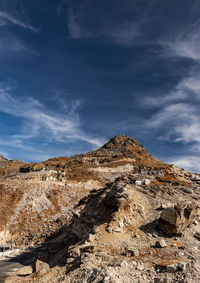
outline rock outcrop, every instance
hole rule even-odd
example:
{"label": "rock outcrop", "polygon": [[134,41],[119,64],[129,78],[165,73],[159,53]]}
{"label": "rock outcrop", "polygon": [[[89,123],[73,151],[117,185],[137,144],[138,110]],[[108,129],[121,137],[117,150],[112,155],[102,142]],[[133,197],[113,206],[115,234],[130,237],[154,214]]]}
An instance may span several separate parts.
{"label": "rock outcrop", "polygon": [[164,232],[169,235],[177,234],[181,234],[186,228],[192,224],[197,214],[197,204],[193,203],[187,204],[181,203],[179,203],[173,207],[167,208],[163,210],[159,219],[159,223],[160,229]]}

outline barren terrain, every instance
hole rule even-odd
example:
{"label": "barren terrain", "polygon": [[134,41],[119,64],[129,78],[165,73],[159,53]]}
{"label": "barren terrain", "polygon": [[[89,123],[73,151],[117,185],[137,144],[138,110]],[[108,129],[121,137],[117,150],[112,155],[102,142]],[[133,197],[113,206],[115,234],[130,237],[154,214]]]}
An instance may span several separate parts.
{"label": "barren terrain", "polygon": [[200,256],[200,175],[183,170],[173,165],[163,163],[150,155],[136,140],[119,134],[102,147],[97,150],[84,154],[67,157],[61,157],[53,158],[41,163],[26,164],[21,161],[9,161],[1,156],[0,199],[0,245],[9,245],[13,248],[40,247],[41,252],[35,256],[32,264],[12,274],[5,282],[9,283],[16,282],[127,282],[200,282],[199,264]]}

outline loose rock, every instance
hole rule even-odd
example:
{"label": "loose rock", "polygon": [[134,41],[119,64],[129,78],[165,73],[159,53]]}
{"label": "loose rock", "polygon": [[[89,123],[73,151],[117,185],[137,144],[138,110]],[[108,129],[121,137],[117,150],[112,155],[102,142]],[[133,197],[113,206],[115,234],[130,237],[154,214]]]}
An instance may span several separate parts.
{"label": "loose rock", "polygon": [[161,248],[163,248],[167,246],[167,245],[164,239],[160,239],[162,240],[156,242],[156,247]]}
{"label": "loose rock", "polygon": [[166,272],[173,273],[177,271],[177,266],[173,264],[174,265],[167,265],[166,268]]}
{"label": "loose rock", "polygon": [[50,270],[48,263],[43,262],[39,260],[36,260],[33,267],[33,273],[34,271],[37,275],[42,276],[48,273]]}

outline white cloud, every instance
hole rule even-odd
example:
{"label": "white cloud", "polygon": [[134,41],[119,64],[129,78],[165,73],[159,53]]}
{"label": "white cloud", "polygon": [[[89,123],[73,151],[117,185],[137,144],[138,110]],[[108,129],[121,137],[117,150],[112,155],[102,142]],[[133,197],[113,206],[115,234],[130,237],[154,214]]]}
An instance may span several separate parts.
{"label": "white cloud", "polygon": [[181,80],[168,94],[161,98],[155,98],[147,99],[145,105],[149,104],[149,107],[155,106],[157,101],[158,111],[145,123],[145,127],[152,131],[155,130],[159,135],[159,139],[176,142],[180,142],[186,147],[183,156],[178,156],[168,162],[173,163],[180,167],[194,171],[200,171],[200,117],[199,113],[200,103],[200,70],[192,71],[189,75]]}
{"label": "white cloud", "polygon": [[199,105],[192,105],[185,103],[178,103],[176,104],[172,104],[165,107],[152,116],[150,120],[146,122],[146,127],[150,128],[154,128],[162,130],[162,129],[166,131],[160,138],[171,140],[178,142],[183,142],[187,143],[196,142],[200,143],[200,126]]}
{"label": "white cloud", "polygon": [[[86,142],[96,147],[102,145],[103,140],[94,138],[85,132],[81,128],[81,124],[79,116],[76,109],[72,110],[67,114],[60,114],[50,111],[42,104],[39,101],[32,98],[26,98],[20,99],[16,98],[6,91],[0,89],[0,111],[9,114],[13,116],[22,118],[24,122],[19,134],[11,136],[9,141],[8,146],[12,146],[18,148],[24,148],[24,143],[27,150],[34,150],[31,143],[34,139],[40,137],[41,140],[49,142],[53,141],[63,143],[72,142],[77,140]],[[0,144],[6,144],[6,139],[0,139]]]}
{"label": "white cloud", "polygon": [[170,55],[189,58],[195,60],[199,60],[200,58],[200,22],[199,20],[194,23],[186,30],[177,34],[175,34],[174,38],[171,38],[167,40],[162,43],[164,46],[168,48],[169,55]]}
{"label": "white cloud", "polygon": [[184,78],[167,94],[161,97],[151,97],[147,98],[144,102],[145,105],[151,107],[156,105],[159,109],[156,114],[153,115],[150,120],[146,121],[146,126],[150,128],[161,129],[159,130],[165,129],[166,133],[160,138],[166,138],[177,142],[192,143],[200,143],[200,117],[199,113],[200,101],[200,69],[193,69],[188,76]]}
{"label": "white cloud", "polygon": [[158,97],[150,96],[146,98],[145,98],[143,102],[145,106],[154,106],[159,107],[163,106],[167,104],[171,104],[181,102],[187,101],[198,102],[200,101],[200,70],[196,70],[189,73],[189,75],[181,80],[169,93],[170,94],[165,94]]}
{"label": "white cloud", "polygon": [[174,164],[179,167],[194,172],[199,172],[200,174],[200,156],[193,156],[188,155],[184,156],[172,159],[167,162]]}
{"label": "white cloud", "polygon": [[6,12],[2,11],[0,11],[0,20],[2,24],[3,22],[3,25],[6,25],[6,22],[9,22],[13,24],[21,27],[25,29],[31,30],[33,32],[37,32],[37,29],[31,25],[28,24],[23,22],[20,20],[16,18],[10,14]]}

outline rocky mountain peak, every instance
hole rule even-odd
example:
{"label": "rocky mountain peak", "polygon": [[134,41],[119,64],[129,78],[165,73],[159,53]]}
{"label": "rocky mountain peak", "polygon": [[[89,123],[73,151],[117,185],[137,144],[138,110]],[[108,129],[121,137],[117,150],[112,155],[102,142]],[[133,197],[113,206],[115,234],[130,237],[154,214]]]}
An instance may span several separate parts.
{"label": "rocky mountain peak", "polygon": [[122,134],[120,134],[110,139],[109,142],[104,145],[103,146],[102,148],[106,149],[119,150],[121,150],[120,151],[124,149],[128,146],[134,146],[136,145],[140,147],[144,147],[143,146],[139,144],[136,140],[130,137],[126,136]]}
{"label": "rocky mountain peak", "polygon": [[124,159],[128,158],[134,160],[135,164],[136,165],[140,166],[141,165],[151,166],[152,165],[159,165],[163,164],[163,163],[155,158],[139,143],[134,139],[130,137],[123,135],[124,134],[120,134],[110,139],[108,142],[98,149],[89,153],[85,155],[89,156],[98,157],[103,156],[110,159],[110,161],[112,161],[120,158]]}

